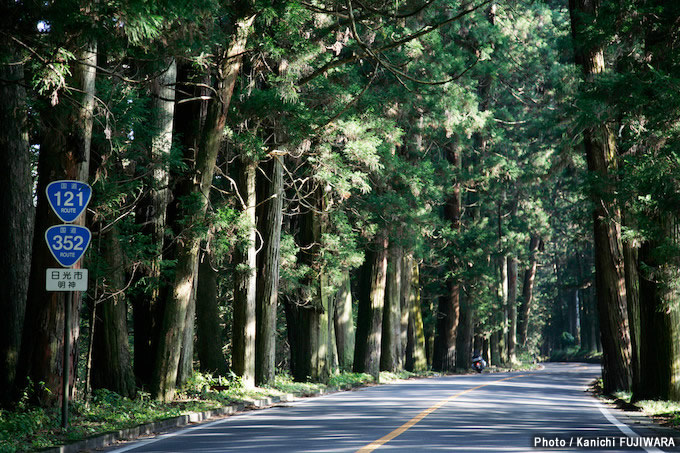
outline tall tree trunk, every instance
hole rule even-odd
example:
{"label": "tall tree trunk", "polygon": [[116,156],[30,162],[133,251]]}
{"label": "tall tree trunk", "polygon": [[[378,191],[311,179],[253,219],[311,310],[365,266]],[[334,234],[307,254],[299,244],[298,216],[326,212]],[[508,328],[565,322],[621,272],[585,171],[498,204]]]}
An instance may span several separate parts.
{"label": "tall tree trunk", "polygon": [[489,341],[489,345],[490,357],[489,364],[492,365],[499,366],[503,365],[501,354],[500,338],[503,333],[499,330],[494,330],[491,334]]}
{"label": "tall tree trunk", "polygon": [[522,288],[522,298],[520,306],[518,336],[519,344],[522,348],[526,348],[527,344],[528,330],[529,320],[533,302],[533,291],[538,261],[537,256],[541,241],[540,237],[536,234],[532,234],[529,247],[530,256],[529,265],[525,271]]}
{"label": "tall tree trunk", "polygon": [[[455,370],[456,338],[460,315],[460,283],[456,277],[448,277],[446,283],[446,294],[439,297],[437,332],[435,337],[434,354],[432,362],[433,368],[440,371],[451,371]],[[459,231],[461,224],[461,184],[457,179],[452,182],[451,192],[447,196],[444,208],[444,217],[454,231]],[[447,150],[446,156],[449,164],[455,171],[461,167],[460,149],[458,144],[454,139]],[[457,269],[458,264],[454,259],[450,266],[453,274]]]}
{"label": "tall tree trunk", "polygon": [[[192,181],[186,187],[184,193],[180,192],[177,198],[194,197],[196,203],[191,206],[185,206],[185,213],[191,225],[201,222],[206,214],[217,156],[223,140],[229,106],[242,61],[248,38],[252,31],[255,16],[246,16],[236,22],[235,33],[219,65],[219,75],[215,92],[217,97],[210,102],[196,155]],[[152,384],[152,394],[157,399],[168,401],[174,399],[181,348],[183,340],[188,309],[193,291],[200,242],[201,238],[197,232],[186,229],[185,236],[177,240],[175,257],[177,261],[174,278],[166,299]],[[252,331],[254,336],[254,318]]]}
{"label": "tall tree trunk", "polygon": [[195,269],[193,273],[194,279],[192,286],[192,291],[187,309],[182,338],[182,343],[178,368],[176,386],[181,388],[191,377],[194,370],[193,366],[194,352],[195,329],[196,311],[196,298],[198,282],[198,258],[195,263]]}
{"label": "tall tree trunk", "polygon": [[472,359],[474,335],[474,325],[475,319],[474,308],[471,302],[470,295],[463,292],[461,294],[461,312],[456,341],[456,369],[462,371],[466,371],[470,369],[472,365],[471,360]]}
{"label": "tall tree trunk", "polygon": [[433,369],[439,371],[453,371],[455,368],[456,344],[456,338],[458,326],[460,318],[460,286],[452,282],[448,282],[446,288],[446,294],[439,297],[437,330],[436,332],[432,365]]}
{"label": "tall tree trunk", "polygon": [[[605,187],[599,191],[591,190],[593,205],[596,287],[603,354],[603,387],[606,392],[631,389],[631,348],[628,319],[620,225],[621,221],[620,211],[614,196],[610,181],[616,169],[616,148],[614,135],[607,124],[598,124],[583,131],[583,140],[589,172]],[[595,19],[599,8],[599,0],[570,0],[569,4],[573,36],[576,48],[576,63],[582,67],[586,83],[592,83],[597,76],[605,71],[603,48],[587,43],[582,34],[592,25],[583,21]]]}
{"label": "tall tree trunk", "polygon": [[517,363],[516,353],[517,335],[517,258],[513,257],[508,257],[508,333],[508,359],[510,366]]}
{"label": "tall tree trunk", "polygon": [[[32,182],[28,135],[26,97],[23,64],[19,63],[22,55],[10,51],[6,54],[3,49],[0,60],[0,120],[3,130],[0,134],[0,207],[3,212],[14,214],[4,216],[0,224],[0,239],[5,248],[5,257],[0,268],[0,351],[0,388],[5,389],[0,395],[0,407],[10,403],[18,362],[30,272],[34,217],[35,213],[32,203]],[[6,49],[12,49],[11,44],[2,36],[0,43]]]}
{"label": "tall tree trunk", "polygon": [[403,250],[397,246],[393,246],[388,253],[388,262],[386,282],[386,292],[385,303],[383,312],[382,333],[380,365],[381,370],[393,372],[402,368],[401,355],[402,355],[401,348],[401,283]]}
{"label": "tall tree trunk", "polygon": [[352,299],[350,275],[348,271],[344,271],[343,280],[335,296],[335,318],[334,316],[336,339],[336,343],[340,369],[344,371],[351,371],[354,359],[355,332],[352,308]]}
{"label": "tall tree trunk", "polygon": [[361,270],[361,278],[354,361],[354,371],[368,373],[378,380],[380,362],[382,323],[386,284],[388,245],[388,239],[383,235],[379,235],[373,242],[366,252],[366,258]]}
{"label": "tall tree trunk", "polygon": [[321,243],[323,234],[326,230],[327,216],[325,212],[325,202],[320,188],[314,195],[315,210],[310,210],[300,216],[299,241],[300,247],[299,262],[309,267],[310,271],[299,293],[298,301],[288,301],[286,307],[288,335],[291,343],[291,356],[293,376],[296,380],[310,380],[320,382],[327,381],[337,360],[337,356],[333,350],[334,344],[331,337],[332,327],[333,294],[331,294],[327,277],[324,272],[321,256]]}
{"label": "tall tree trunk", "polygon": [[668,254],[669,241],[676,250],[680,245],[680,218],[672,214],[656,214],[655,223],[660,227],[657,236],[661,239],[645,242],[642,246],[639,253],[640,266],[639,271],[639,298],[641,337],[640,350],[640,383],[637,393],[633,395],[636,400],[655,399],[680,401],[680,310],[677,305],[680,300],[680,257],[677,253],[669,259]]}
{"label": "tall tree trunk", "polygon": [[226,375],[227,365],[222,349],[222,331],[220,323],[217,277],[217,272],[214,266],[213,234],[209,233],[205,249],[201,251],[201,255],[199,263],[199,271],[196,300],[196,335],[197,339],[196,348],[200,370],[204,372],[215,373],[219,375]]}
{"label": "tall tree trunk", "polygon": [[412,254],[406,254],[404,261],[403,266],[410,268],[410,272],[404,275],[410,275],[408,282],[408,306],[410,311],[408,325],[405,367],[408,371],[422,371],[426,370],[428,365],[427,360],[425,335],[421,310],[420,290],[419,265]]}
{"label": "tall tree trunk", "polygon": [[238,245],[234,257],[236,265],[236,272],[234,278],[234,307],[233,311],[232,366],[234,373],[241,377],[245,386],[252,388],[255,384],[256,300],[256,289],[257,285],[256,266],[257,234],[256,227],[256,175],[257,163],[242,156],[239,168],[239,175],[237,179],[239,193],[245,205],[243,215],[247,230],[246,239],[247,243]]}
{"label": "tall tree trunk", "polygon": [[[66,365],[70,368],[68,388],[69,394],[73,389],[77,356],[77,342],[79,335],[79,319],[80,295],[70,298],[63,292],[48,293],[45,289],[45,273],[47,268],[59,266],[49,251],[45,242],[44,233],[47,228],[61,222],[51,210],[45,197],[45,189],[50,182],[61,179],[88,180],[93,111],[96,58],[96,43],[85,47],[79,54],[73,69],[73,82],[79,94],[74,105],[68,105],[64,100],[58,105],[41,113],[40,117],[43,122],[43,133],[38,166],[37,204],[30,278],[16,385],[23,389],[29,379],[35,383],[43,382],[48,391],[38,390],[35,396],[40,404],[48,406],[56,404],[62,397],[62,378]],[[69,364],[63,364],[65,303],[71,301],[71,313],[75,314],[67,327],[71,346]],[[84,224],[84,215],[77,223]]]}
{"label": "tall tree trunk", "polygon": [[[640,384],[634,399],[656,399],[680,401],[680,216],[678,216],[676,202],[669,203],[667,193],[677,192],[677,179],[664,187],[656,190],[654,195],[661,198],[658,209],[647,212],[646,220],[651,231],[648,241],[643,243],[639,253],[639,268],[640,360]],[[680,9],[676,3],[657,0],[649,0],[645,3],[649,12],[646,18],[645,48],[646,60],[649,68],[664,75],[671,74],[677,70],[673,56],[677,50],[678,22]],[[648,159],[674,159],[672,150],[664,150],[668,145],[666,135],[659,134],[649,139]]]}
{"label": "tall tree trunk", "polygon": [[596,352],[600,350],[598,341],[599,335],[599,330],[597,320],[597,312],[596,303],[593,296],[593,288],[586,288],[582,294],[582,318],[581,322],[582,328],[582,347],[586,350]]}
{"label": "tall tree trunk", "polygon": [[638,394],[640,390],[640,351],[641,331],[640,318],[638,260],[638,248],[629,241],[624,241],[623,246],[625,278],[627,301],[628,316],[630,328],[631,344],[632,390],[633,394]]}
{"label": "tall tree trunk", "polygon": [[281,237],[281,231],[283,216],[283,165],[275,155],[269,162],[263,165],[267,179],[266,184],[261,177],[262,182],[259,194],[260,212],[258,216],[258,227],[262,236],[263,246],[258,258],[257,296],[256,317],[257,323],[256,332],[255,373],[255,381],[258,386],[273,385],[275,376],[276,328],[279,276],[279,264]]}
{"label": "tall tree trunk", "polygon": [[175,115],[175,87],[177,80],[177,66],[174,58],[165,62],[166,67],[152,83],[151,124],[154,135],[151,141],[150,158],[152,167],[148,195],[141,201],[136,213],[136,220],[142,227],[141,232],[150,238],[153,250],[149,266],[140,270],[137,279],[147,279],[150,290],[137,295],[132,301],[134,320],[134,365],[136,378],[141,386],[148,388],[151,382],[156,351],[159,319],[162,313],[162,295],[161,262],[163,258],[164,239],[166,224],[166,213],[170,199],[168,161],[171,151],[173,135],[173,123]]}
{"label": "tall tree trunk", "polygon": [[309,342],[303,357],[304,366],[309,370],[308,376],[314,381],[324,382],[328,379],[331,370],[330,349],[329,310],[332,296],[329,292],[327,279],[320,258],[322,236],[326,230],[327,217],[325,213],[325,200],[320,188],[315,195],[315,205],[318,212],[310,211],[303,216],[301,228],[301,242],[306,250],[302,254],[301,262],[305,263],[312,269],[312,273],[307,283],[306,295],[304,299],[308,308],[302,312],[306,328],[305,333]]}
{"label": "tall tree trunk", "polygon": [[413,267],[410,260],[413,256],[408,252],[402,253],[401,275],[400,302],[401,319],[400,320],[400,334],[401,360],[405,367],[406,357],[406,350],[408,342],[408,327],[411,310],[410,306],[411,300],[411,290]]}
{"label": "tall tree trunk", "polygon": [[335,294],[330,290],[329,275],[323,275],[322,285],[325,309],[327,313],[325,322],[327,326],[327,352],[327,365],[329,377],[338,374],[339,370],[339,359],[337,351],[337,338],[335,330],[335,324],[333,321],[333,315],[336,310],[335,303],[336,301]]}
{"label": "tall tree trunk", "polygon": [[124,396],[132,398],[136,393],[136,389],[131,356],[128,340],[127,313],[127,306],[124,291],[126,285],[123,253],[117,228],[113,226],[105,235],[102,242],[102,258],[106,264],[106,269],[103,283],[104,289],[104,300],[95,304],[95,320],[93,342],[91,381],[92,388],[105,388]]}
{"label": "tall tree trunk", "polygon": [[498,365],[505,365],[508,360],[507,336],[508,330],[508,264],[506,255],[501,255],[498,260],[499,277],[498,286],[498,294],[500,313],[500,327],[498,339],[498,346],[499,350],[498,361]]}

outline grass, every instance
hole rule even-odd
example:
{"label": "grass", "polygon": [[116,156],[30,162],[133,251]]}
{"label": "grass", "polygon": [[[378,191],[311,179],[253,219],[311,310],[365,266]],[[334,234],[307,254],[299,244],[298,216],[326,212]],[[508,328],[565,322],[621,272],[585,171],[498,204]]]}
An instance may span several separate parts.
{"label": "grass", "polygon": [[[645,415],[653,419],[660,424],[676,428],[680,428],[680,402],[655,400],[643,400],[632,402],[632,392],[616,392],[612,395],[618,402],[630,408],[632,406],[636,408]],[[602,386],[601,379],[595,384],[595,391],[601,393]],[[606,395],[600,395],[602,396],[606,398]]]}
{"label": "grass", "polygon": [[680,402],[644,400],[634,403],[639,407],[640,407],[644,414],[654,418],[655,419],[665,425],[671,426],[675,428],[680,428]]}
{"label": "grass", "polygon": [[69,429],[64,431],[61,427],[61,409],[47,409],[21,405],[14,411],[0,411],[0,452],[4,453],[22,451],[32,451],[83,439],[95,435],[174,417],[192,412],[214,409],[223,405],[215,401],[205,400],[180,400],[169,403],[160,403],[141,396],[135,399],[124,398],[117,394],[104,390],[99,390],[94,393],[91,403],[87,404],[80,401],[73,401],[69,408]]}

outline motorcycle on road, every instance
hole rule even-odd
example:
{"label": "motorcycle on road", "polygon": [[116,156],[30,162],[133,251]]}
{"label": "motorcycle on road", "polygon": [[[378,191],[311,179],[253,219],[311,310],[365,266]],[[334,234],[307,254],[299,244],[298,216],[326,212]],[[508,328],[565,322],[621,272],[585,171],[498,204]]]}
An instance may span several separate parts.
{"label": "motorcycle on road", "polygon": [[483,370],[486,366],[487,365],[485,360],[478,354],[477,354],[472,357],[472,368],[479,373],[482,373]]}

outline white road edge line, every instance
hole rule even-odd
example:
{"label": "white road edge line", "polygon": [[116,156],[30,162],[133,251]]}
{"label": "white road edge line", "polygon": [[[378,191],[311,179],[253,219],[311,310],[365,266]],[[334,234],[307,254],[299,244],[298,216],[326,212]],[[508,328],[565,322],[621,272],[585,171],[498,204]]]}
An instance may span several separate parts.
{"label": "white road edge line", "polygon": [[[633,438],[640,437],[637,433],[633,431],[630,427],[621,422],[600,402],[596,400],[596,405],[604,416],[609,422],[615,426],[624,434],[629,437]],[[664,453],[663,451],[657,448],[653,447],[645,448],[647,447],[639,447],[644,449],[647,453]]]}
{"label": "white road edge line", "polygon": [[[136,439],[131,439],[125,442],[130,442],[131,444],[127,446],[112,450],[108,453],[121,453],[133,450],[163,440],[187,433],[192,431],[207,428],[222,423],[228,422],[232,417],[236,416],[247,417],[253,413],[248,412],[244,413],[233,414],[227,417],[209,422],[201,422],[197,425],[181,429],[175,432],[159,435],[149,433],[155,437],[142,440]],[[287,404],[302,404],[313,398],[299,400],[297,399],[291,401],[281,402]],[[112,446],[104,447],[105,448],[109,448]]]}
{"label": "white road edge line", "polygon": [[224,423],[227,419],[218,420],[183,429],[175,432],[162,435],[150,439],[142,440],[130,440],[135,443],[128,446],[110,451],[110,453],[122,453],[149,445],[159,441],[174,437],[180,435],[196,430],[207,428],[217,424]]}

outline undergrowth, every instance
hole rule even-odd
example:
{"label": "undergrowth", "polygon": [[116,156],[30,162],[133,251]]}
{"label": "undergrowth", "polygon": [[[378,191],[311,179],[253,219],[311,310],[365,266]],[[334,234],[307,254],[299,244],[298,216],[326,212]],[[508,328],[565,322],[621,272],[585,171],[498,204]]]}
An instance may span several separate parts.
{"label": "undergrowth", "polygon": [[[630,408],[635,407],[645,415],[654,419],[661,424],[676,428],[680,428],[680,402],[660,400],[645,400],[633,401],[633,394],[629,391],[619,391],[610,396],[614,398],[620,406],[621,401]],[[609,396],[602,393],[602,382],[600,378],[594,385],[594,391],[605,399]]]}

